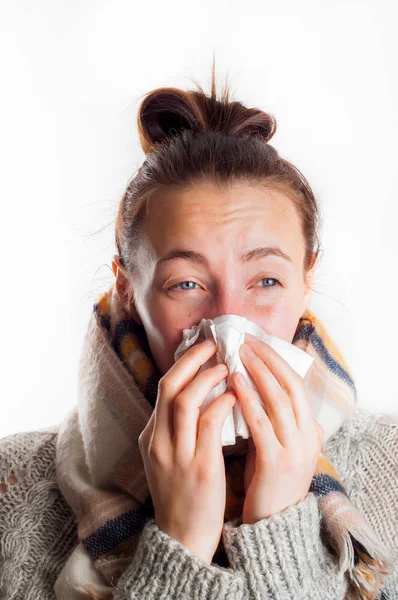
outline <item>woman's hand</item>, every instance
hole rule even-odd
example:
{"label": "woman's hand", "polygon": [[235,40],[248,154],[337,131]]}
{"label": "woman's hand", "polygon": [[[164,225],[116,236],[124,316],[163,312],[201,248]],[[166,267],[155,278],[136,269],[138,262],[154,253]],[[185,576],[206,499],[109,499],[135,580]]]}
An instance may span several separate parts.
{"label": "woman's hand", "polygon": [[169,370],[159,381],[157,401],[153,412],[138,441],[155,510],[155,521],[161,530],[177,540],[188,549],[210,564],[219,542],[223,527],[226,497],[226,485],[225,468],[221,442],[221,431],[228,413],[236,401],[234,390],[229,390],[214,400],[198,419],[200,406],[209,392],[228,375],[228,368],[222,369],[220,365],[205,370],[197,374],[201,366],[207,362],[217,349],[216,343],[209,344],[207,340],[191,347]]}
{"label": "woman's hand", "polygon": [[261,396],[248,384],[239,385],[239,374],[233,374],[231,380],[241,404],[243,414],[250,428],[252,438],[249,438],[245,469],[244,482],[246,496],[242,516],[242,523],[253,523],[284,510],[289,506],[300,502],[308,493],[324,439],[324,431],[320,424],[314,419],[303,380],[292,368],[271,346],[252,336],[245,334],[245,342],[255,352],[252,356],[245,354],[241,345],[240,350],[241,360],[253,379]]}

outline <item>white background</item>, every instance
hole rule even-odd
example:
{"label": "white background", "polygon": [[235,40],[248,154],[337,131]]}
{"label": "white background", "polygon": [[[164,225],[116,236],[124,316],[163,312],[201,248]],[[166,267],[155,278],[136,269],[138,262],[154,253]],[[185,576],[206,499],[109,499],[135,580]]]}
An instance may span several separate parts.
{"label": "white background", "polygon": [[114,220],[125,186],[144,158],[137,139],[136,118],[141,96],[159,86],[193,87],[191,76],[208,90],[213,52],[220,84],[229,75],[234,99],[275,114],[279,128],[271,143],[306,175],[320,203],[323,222],[321,234],[323,253],[310,308],[320,317],[349,364],[358,390],[358,404],[374,412],[398,413],[397,350],[397,266],[398,256],[397,213],[397,71],[396,6],[384,0],[353,2],[224,1],[176,2],[86,1],[0,0],[0,169],[1,218],[0,223],[2,339],[0,409],[0,436],[57,425],[77,403],[77,373],[79,356],[94,300],[113,280]]}

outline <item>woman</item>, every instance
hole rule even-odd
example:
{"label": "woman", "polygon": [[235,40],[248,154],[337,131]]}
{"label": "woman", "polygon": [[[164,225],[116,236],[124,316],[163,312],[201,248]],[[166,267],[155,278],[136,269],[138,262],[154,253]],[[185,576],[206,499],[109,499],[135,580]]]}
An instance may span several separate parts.
{"label": "woman", "polygon": [[[1,441],[3,479],[0,500],[0,597],[77,598],[198,598],[299,599],[398,598],[397,455],[397,417],[371,414],[355,405],[355,389],[347,365],[318,319],[307,310],[319,251],[316,246],[319,209],[310,187],[302,174],[268,143],[277,128],[273,116],[230,100],[227,91],[217,100],[213,65],[211,95],[165,88],[146,95],[138,112],[139,135],[147,159],[123,196],[116,222],[117,253],[112,264],[116,282],[96,302],[82,353],[78,407],[58,429],[12,435]],[[242,315],[269,333],[312,354],[316,361],[304,382],[268,344],[244,337],[253,354],[240,350],[241,360],[256,382],[266,410],[253,401],[254,389],[240,384],[236,373],[229,378],[229,388],[198,417],[200,405],[210,390],[230,375],[218,365],[202,371],[200,367],[217,354],[217,346],[201,339],[177,361],[173,359],[184,329],[224,314]],[[238,398],[251,431],[251,438],[223,448],[220,443],[221,425]],[[329,438],[313,413],[326,405],[337,426]]]}

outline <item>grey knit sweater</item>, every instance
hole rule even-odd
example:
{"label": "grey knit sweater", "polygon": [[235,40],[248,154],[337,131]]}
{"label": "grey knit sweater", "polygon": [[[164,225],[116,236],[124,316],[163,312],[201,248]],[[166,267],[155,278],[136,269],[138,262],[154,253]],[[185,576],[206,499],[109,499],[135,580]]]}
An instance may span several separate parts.
{"label": "grey knit sweater", "polygon": [[[343,600],[347,590],[346,576],[339,574],[337,556],[320,534],[320,515],[317,498],[311,493],[300,503],[251,525],[241,523],[240,518],[224,524],[223,539],[230,567],[223,567],[215,563],[208,565],[158,528],[153,520],[148,522],[142,533],[136,554],[113,590],[114,600],[180,600],[184,599],[273,600]],[[54,584],[59,572],[78,541],[75,517],[61,494],[55,480],[54,460],[57,432],[55,428],[14,434],[0,440],[0,600],[55,600]],[[357,407],[352,419],[343,424],[339,431],[325,443],[325,449],[342,480],[350,499],[368,520],[375,532],[390,550],[395,560],[395,571],[385,579],[384,591],[390,600],[398,600],[398,416],[374,414]]]}

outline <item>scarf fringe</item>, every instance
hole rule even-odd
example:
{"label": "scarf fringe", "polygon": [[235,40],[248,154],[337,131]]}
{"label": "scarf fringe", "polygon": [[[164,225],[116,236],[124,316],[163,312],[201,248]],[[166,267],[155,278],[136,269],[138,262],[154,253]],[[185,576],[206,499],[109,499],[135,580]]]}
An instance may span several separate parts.
{"label": "scarf fringe", "polygon": [[[383,585],[384,579],[380,574],[387,575],[394,566],[392,558],[385,548],[374,535],[373,531],[366,522],[362,521],[357,524],[353,525],[341,536],[337,539],[333,538],[339,549],[339,561],[340,573],[347,572],[352,583],[359,591],[359,597],[364,600],[376,600],[379,596],[379,588]],[[357,594],[352,597],[358,597]]]}

